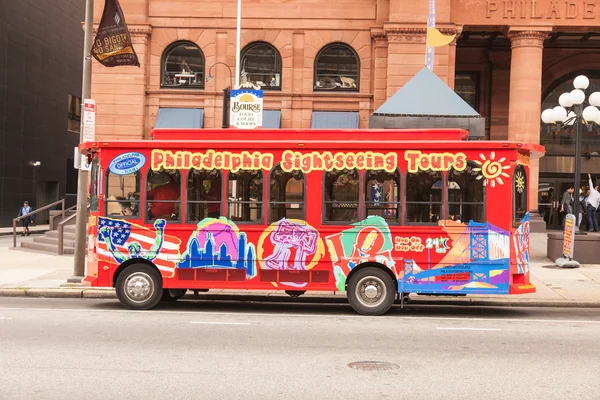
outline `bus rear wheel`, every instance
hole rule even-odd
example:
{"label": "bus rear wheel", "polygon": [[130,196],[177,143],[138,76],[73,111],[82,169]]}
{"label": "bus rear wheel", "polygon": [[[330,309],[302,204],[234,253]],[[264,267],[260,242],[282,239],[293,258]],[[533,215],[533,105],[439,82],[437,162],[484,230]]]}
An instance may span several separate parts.
{"label": "bus rear wheel", "polygon": [[158,271],[151,266],[144,264],[135,264],[128,267],[119,274],[116,283],[116,295],[119,300],[126,308],[136,310],[146,310],[155,307],[160,301],[163,294],[161,277]]}
{"label": "bus rear wheel", "polygon": [[162,301],[167,302],[172,302],[176,301],[180,299],[186,294],[187,290],[188,289],[163,289]]}
{"label": "bus rear wheel", "polygon": [[396,293],[393,281],[387,273],[377,268],[368,267],[358,272],[352,276],[348,284],[347,296],[350,304],[355,311],[360,314],[373,316],[385,314],[393,305]]}

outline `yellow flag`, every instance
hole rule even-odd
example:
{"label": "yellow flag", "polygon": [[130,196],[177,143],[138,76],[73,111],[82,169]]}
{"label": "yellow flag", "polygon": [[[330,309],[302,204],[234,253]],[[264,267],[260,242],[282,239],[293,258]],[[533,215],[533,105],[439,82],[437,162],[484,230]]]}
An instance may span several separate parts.
{"label": "yellow flag", "polygon": [[444,46],[450,44],[455,37],[455,34],[451,35],[443,35],[439,30],[434,27],[427,27],[427,47],[437,47]]}

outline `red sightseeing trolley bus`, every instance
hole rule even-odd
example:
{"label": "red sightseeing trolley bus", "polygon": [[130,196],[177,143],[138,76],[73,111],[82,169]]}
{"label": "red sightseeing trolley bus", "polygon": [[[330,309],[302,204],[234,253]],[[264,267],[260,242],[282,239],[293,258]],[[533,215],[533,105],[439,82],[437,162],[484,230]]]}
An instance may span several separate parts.
{"label": "red sightseeing trolley bus", "polygon": [[292,296],[308,291],[346,291],[350,304],[359,314],[378,315],[388,311],[398,294],[456,295],[461,294],[515,294],[535,292],[529,276],[529,232],[528,195],[530,159],[542,157],[544,150],[540,145],[502,141],[467,141],[468,132],[461,130],[154,130],[153,140],[82,143],[80,150],[91,161],[90,210],[86,285],[115,287],[120,302],[129,309],[149,309],[164,301],[180,299],[188,289],[284,290]]}

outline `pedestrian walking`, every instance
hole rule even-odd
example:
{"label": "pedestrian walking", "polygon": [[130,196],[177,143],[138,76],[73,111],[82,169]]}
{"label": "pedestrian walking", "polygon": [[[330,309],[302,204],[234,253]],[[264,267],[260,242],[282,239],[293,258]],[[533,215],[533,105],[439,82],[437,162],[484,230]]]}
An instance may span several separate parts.
{"label": "pedestrian walking", "polygon": [[[23,227],[23,231],[22,236],[29,236],[30,234],[29,225],[32,221],[32,217],[28,215],[28,217],[22,219]],[[28,201],[24,201],[24,203],[22,207],[21,207],[19,211],[18,216],[19,217],[26,215],[32,212],[32,208],[29,206],[29,202]]]}
{"label": "pedestrian walking", "polygon": [[598,232],[597,210],[600,204],[600,193],[598,190],[598,188],[593,186],[593,182],[590,174],[588,174],[589,182],[589,194],[587,202],[587,211],[588,231]]}
{"label": "pedestrian walking", "polygon": [[573,196],[574,190],[574,186],[571,186],[564,192],[561,201],[561,207],[560,211],[564,213],[562,222],[562,226],[564,227],[567,215],[573,213],[573,207],[574,201]]}

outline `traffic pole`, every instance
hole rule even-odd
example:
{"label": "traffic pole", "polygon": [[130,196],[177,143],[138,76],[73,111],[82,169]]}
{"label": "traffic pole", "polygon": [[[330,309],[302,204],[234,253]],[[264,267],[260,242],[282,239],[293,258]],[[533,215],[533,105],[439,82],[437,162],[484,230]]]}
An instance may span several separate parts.
{"label": "traffic pole", "polygon": [[[85,270],[86,233],[87,215],[88,172],[79,168],[78,173],[77,207],[76,220],[76,232],[73,275],[67,282],[80,283],[84,276]],[[82,97],[81,100],[81,115],[84,115],[83,109],[85,99],[89,99],[91,95],[91,73],[92,59],[91,52],[93,37],[93,14],[94,0],[86,0],[84,44],[83,55]],[[80,143],[84,142],[84,130],[82,125],[80,128]]]}

